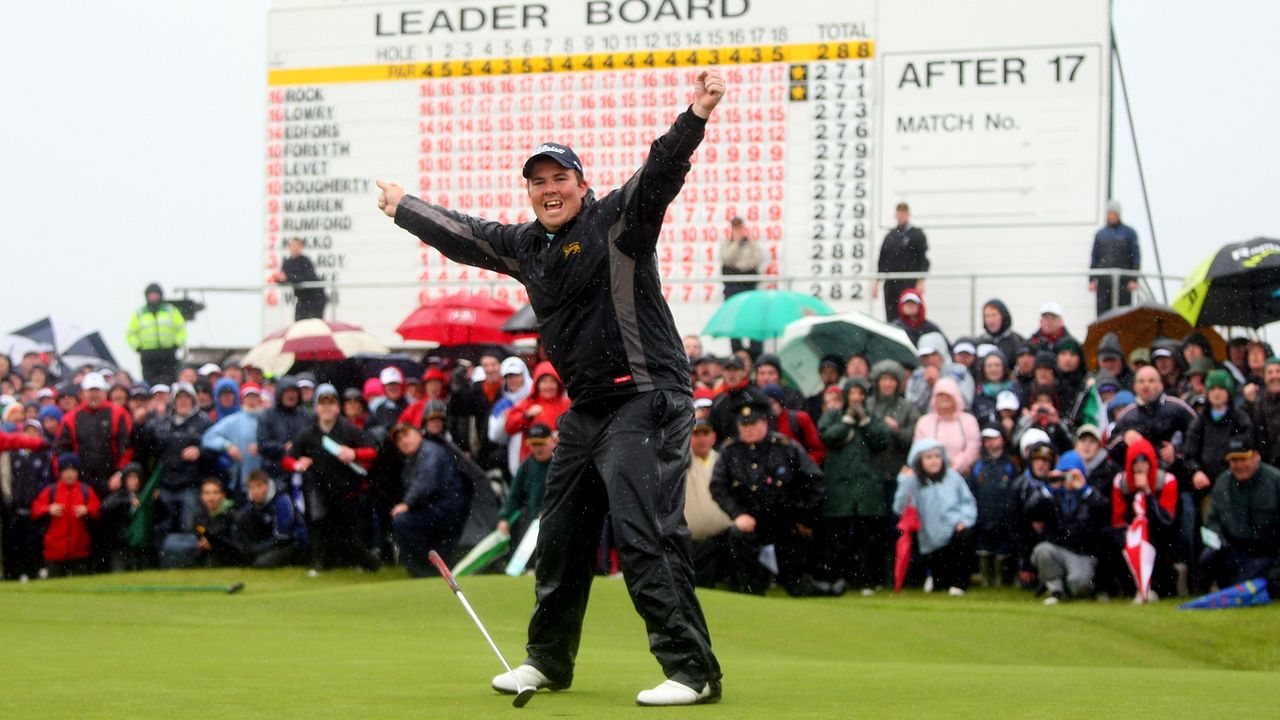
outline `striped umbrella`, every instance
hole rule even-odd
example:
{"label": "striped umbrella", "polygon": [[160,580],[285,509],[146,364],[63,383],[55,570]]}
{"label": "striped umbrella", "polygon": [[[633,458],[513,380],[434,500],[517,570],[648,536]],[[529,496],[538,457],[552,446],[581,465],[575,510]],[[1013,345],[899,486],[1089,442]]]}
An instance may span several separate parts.
{"label": "striped umbrella", "polygon": [[242,364],[255,366],[276,375],[285,373],[298,361],[331,361],[347,359],[361,353],[386,354],[390,350],[374,337],[356,325],[315,319],[305,319],[294,323],[265,337],[261,343],[248,352],[242,360]]}

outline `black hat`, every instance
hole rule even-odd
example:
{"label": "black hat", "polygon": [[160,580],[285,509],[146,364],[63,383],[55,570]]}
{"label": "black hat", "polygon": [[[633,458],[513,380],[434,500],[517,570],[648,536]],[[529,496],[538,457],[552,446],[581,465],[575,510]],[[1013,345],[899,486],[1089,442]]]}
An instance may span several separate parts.
{"label": "black hat", "polygon": [[1242,434],[1233,436],[1229,441],[1224,454],[1224,459],[1228,460],[1237,459],[1243,459],[1251,457],[1255,450],[1255,445],[1251,437],[1247,435]]}
{"label": "black hat", "polygon": [[736,356],[730,356],[723,361],[722,365],[724,369],[730,369],[745,370],[745,366],[742,360]]}
{"label": "black hat", "polygon": [[524,178],[528,179],[535,161],[540,158],[545,157],[553,160],[565,168],[576,171],[580,174],[584,172],[581,162],[575,152],[568,146],[556,143],[543,143],[536,148],[524,164],[522,174]]}
{"label": "black hat", "polygon": [[342,401],[351,400],[359,400],[363,402],[363,396],[361,390],[358,388],[352,387],[342,391]]}
{"label": "black hat", "polygon": [[1048,351],[1043,350],[1036,353],[1034,368],[1047,368],[1056,369],[1057,364],[1055,355]]}
{"label": "black hat", "polygon": [[162,288],[158,283],[152,282],[145,287],[144,296],[154,293],[159,294],[163,300],[164,294]]}
{"label": "black hat", "polygon": [[714,354],[703,354],[694,361],[694,366],[708,363],[720,363],[720,361]]}
{"label": "black hat", "polygon": [[781,369],[781,360],[777,355],[769,354],[761,354],[755,361],[755,366],[758,368],[765,365],[773,367],[780,371]]}
{"label": "black hat", "polygon": [[542,445],[548,443],[552,437],[552,431],[545,423],[535,423],[526,431],[525,436],[526,441],[531,445]]}
{"label": "black hat", "polygon": [[1037,355],[1035,350],[1030,344],[1024,344],[1017,347],[1015,353],[1015,358],[1024,355]]}
{"label": "black hat", "polygon": [[843,368],[844,364],[839,356],[830,354],[823,357],[820,362],[819,368],[830,367],[839,370]]}
{"label": "black hat", "polygon": [[768,415],[768,408],[763,402],[753,399],[746,402],[738,411],[737,418],[738,424],[748,424],[767,419]]}

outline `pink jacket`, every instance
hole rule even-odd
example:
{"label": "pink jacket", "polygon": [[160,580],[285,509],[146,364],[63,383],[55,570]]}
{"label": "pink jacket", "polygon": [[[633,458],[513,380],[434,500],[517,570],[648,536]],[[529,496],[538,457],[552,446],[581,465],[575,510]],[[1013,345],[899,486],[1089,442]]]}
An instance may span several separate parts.
{"label": "pink jacket", "polygon": [[[972,414],[963,411],[964,400],[958,384],[952,379],[944,377],[935,382],[932,404],[933,411],[921,417],[916,425],[913,441],[925,438],[935,438],[943,444],[953,468],[966,478],[980,455],[982,445],[978,421]],[[956,410],[949,418],[943,418],[937,412],[937,398],[940,393],[946,393],[953,398]]]}

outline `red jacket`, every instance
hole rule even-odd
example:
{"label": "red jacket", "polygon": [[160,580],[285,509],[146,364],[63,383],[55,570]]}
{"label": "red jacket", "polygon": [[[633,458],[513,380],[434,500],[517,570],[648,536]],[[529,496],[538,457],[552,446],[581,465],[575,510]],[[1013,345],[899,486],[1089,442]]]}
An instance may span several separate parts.
{"label": "red jacket", "polygon": [[84,504],[88,510],[88,519],[97,520],[100,516],[100,505],[98,497],[86,483],[78,481],[75,485],[68,485],[60,480],[40,491],[32,505],[32,521],[39,520],[49,513],[50,504],[61,504],[64,508],[60,517],[51,516],[44,538],[43,558],[48,562],[67,562],[89,558],[91,552],[91,542],[87,519],[76,517],[74,507]]}
{"label": "red jacket", "polygon": [[[524,432],[531,426],[538,423],[546,425],[553,431],[557,429],[559,417],[569,409],[571,403],[565,392],[564,386],[551,363],[544,361],[537,365],[533,378],[534,391],[526,398],[515,405],[507,412],[505,429],[508,436]],[[553,377],[559,384],[559,393],[555,398],[548,400],[539,397],[537,388],[539,380],[544,377]],[[527,441],[522,439],[520,458],[521,463],[528,457],[530,450]],[[531,418],[526,414],[534,405],[541,406],[542,410],[536,417]]]}
{"label": "red jacket", "polygon": [[1116,476],[1113,484],[1112,509],[1112,527],[1127,527],[1133,518],[1133,499],[1135,492],[1131,482],[1133,461],[1140,455],[1145,456],[1155,477],[1150,484],[1152,489],[1147,500],[1148,515],[1151,511],[1150,500],[1155,499],[1171,519],[1176,516],[1178,500],[1178,485],[1174,476],[1167,472],[1159,469],[1157,453],[1151,443],[1143,439],[1127,447],[1125,470]]}
{"label": "red jacket", "polygon": [[777,432],[794,440],[806,451],[818,466],[822,467],[825,456],[826,450],[813,421],[807,412],[798,410],[788,410],[784,409],[783,413],[777,417]]}
{"label": "red jacket", "polygon": [[58,433],[57,450],[75,452],[80,456],[82,480],[104,487],[108,477],[132,460],[132,449],[129,444],[132,430],[132,420],[127,410],[109,401],[95,410],[82,403],[63,417]]}
{"label": "red jacket", "polygon": [[32,437],[19,433],[11,433],[0,431],[0,452],[15,450],[39,450],[45,446],[45,441],[40,437]]}

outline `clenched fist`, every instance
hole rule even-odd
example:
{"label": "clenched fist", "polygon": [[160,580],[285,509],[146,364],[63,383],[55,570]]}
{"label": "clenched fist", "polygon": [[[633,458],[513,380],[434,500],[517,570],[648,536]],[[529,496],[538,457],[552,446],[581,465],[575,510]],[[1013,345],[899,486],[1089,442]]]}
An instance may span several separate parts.
{"label": "clenched fist", "polygon": [[394,218],[400,201],[404,195],[404,190],[397,184],[385,181],[377,180],[376,185],[381,191],[378,201],[378,207],[388,216]]}
{"label": "clenched fist", "polygon": [[702,70],[696,78],[694,86],[694,101],[692,105],[693,113],[703,119],[708,119],[716,106],[724,96],[726,89],[725,79],[717,69]]}

